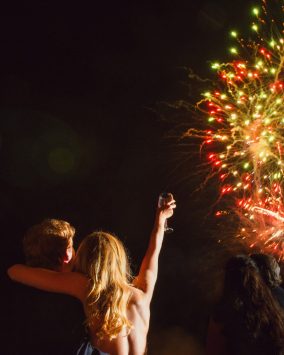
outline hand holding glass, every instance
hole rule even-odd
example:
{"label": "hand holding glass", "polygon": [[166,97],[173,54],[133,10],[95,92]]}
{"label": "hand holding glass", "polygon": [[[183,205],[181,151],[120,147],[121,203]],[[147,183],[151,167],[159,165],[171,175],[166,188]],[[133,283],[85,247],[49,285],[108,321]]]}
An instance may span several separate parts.
{"label": "hand holding glass", "polygon": [[[164,192],[159,195],[158,206],[160,208],[164,207],[166,203],[171,201],[173,199],[173,195],[170,193]],[[168,227],[167,220],[166,218],[164,227],[165,229],[165,233],[172,233],[174,231],[173,228]]]}

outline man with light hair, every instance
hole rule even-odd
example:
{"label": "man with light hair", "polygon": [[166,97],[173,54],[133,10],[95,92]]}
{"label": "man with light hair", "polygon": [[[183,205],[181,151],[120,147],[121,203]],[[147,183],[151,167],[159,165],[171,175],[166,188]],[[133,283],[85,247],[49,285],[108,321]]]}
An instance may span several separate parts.
{"label": "man with light hair", "polygon": [[[81,343],[84,337],[84,328],[83,323],[85,318],[83,308],[80,302],[76,299],[67,295],[43,291],[17,283],[10,281],[9,301],[10,325],[9,333],[11,338],[8,340],[9,346],[7,354],[11,354],[64,355],[75,354]],[[24,236],[23,241],[23,249],[27,266],[40,267],[49,269],[55,271],[62,272],[71,270],[75,253],[73,247],[73,240],[75,233],[75,229],[66,221],[55,219],[45,219],[40,223],[31,227]]]}
{"label": "man with light hair", "polygon": [[27,265],[35,267],[41,267],[57,271],[69,271],[72,269],[73,259],[75,254],[73,246],[73,240],[75,233],[75,228],[65,221],[56,219],[45,219],[39,224],[32,226],[25,235],[23,241],[23,246],[26,262]]}

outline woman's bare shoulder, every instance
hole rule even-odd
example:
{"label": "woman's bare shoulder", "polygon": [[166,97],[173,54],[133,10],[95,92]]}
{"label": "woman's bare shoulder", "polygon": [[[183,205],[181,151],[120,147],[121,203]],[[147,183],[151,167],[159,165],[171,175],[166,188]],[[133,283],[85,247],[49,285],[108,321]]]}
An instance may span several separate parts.
{"label": "woman's bare shoulder", "polygon": [[130,286],[131,292],[131,303],[141,304],[142,303],[145,301],[146,301],[147,298],[144,292],[136,287],[132,286]]}
{"label": "woman's bare shoulder", "polygon": [[128,305],[128,316],[129,318],[133,323],[136,329],[143,329],[143,330],[142,334],[147,328],[148,330],[150,315],[150,306],[147,295],[142,291],[141,290],[134,287],[131,287],[132,293],[131,298]]}
{"label": "woman's bare shoulder", "polygon": [[81,284],[82,285],[87,285],[89,281],[88,280],[87,276],[81,273],[77,272],[73,272],[69,271],[71,272],[62,272],[60,273],[62,278],[66,278],[72,280]]}
{"label": "woman's bare shoulder", "polygon": [[61,274],[62,282],[64,282],[67,286],[68,284],[69,293],[71,293],[76,297],[80,299],[83,303],[85,301],[86,295],[88,289],[89,281],[86,275],[83,274],[78,272],[63,272],[59,274]]}

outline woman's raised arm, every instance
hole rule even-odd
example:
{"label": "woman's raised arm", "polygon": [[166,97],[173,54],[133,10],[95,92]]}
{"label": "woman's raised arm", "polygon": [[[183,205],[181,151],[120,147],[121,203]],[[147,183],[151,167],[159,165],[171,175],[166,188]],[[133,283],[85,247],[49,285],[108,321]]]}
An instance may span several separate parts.
{"label": "woman's raised arm", "polygon": [[155,220],[154,227],[151,234],[149,243],[148,248],[142,262],[139,273],[134,282],[134,286],[142,290],[145,294],[149,302],[151,301],[153,293],[157,278],[158,270],[158,260],[164,236],[165,226],[165,220],[173,215],[173,210],[176,206],[174,198],[170,200],[163,206],[157,208],[156,216]]}
{"label": "woman's raised arm", "polygon": [[86,295],[87,290],[88,282],[87,278],[82,274],[75,272],[59,272],[41,268],[35,268],[20,264],[16,264],[9,268],[7,272],[10,278],[15,281],[43,290],[47,291],[67,294],[75,297],[84,302]]}

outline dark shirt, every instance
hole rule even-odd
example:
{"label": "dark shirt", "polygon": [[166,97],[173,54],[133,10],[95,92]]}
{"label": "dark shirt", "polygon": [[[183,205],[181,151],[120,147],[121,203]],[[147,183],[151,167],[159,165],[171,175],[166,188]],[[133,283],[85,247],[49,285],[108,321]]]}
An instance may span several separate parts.
{"label": "dark shirt", "polygon": [[81,302],[71,296],[43,291],[17,283],[9,281],[8,286],[8,307],[6,310],[7,323],[6,334],[4,341],[5,345],[5,355],[12,355],[33,354],[42,355],[67,355],[75,354],[85,336],[83,323],[85,318],[83,308]]}

